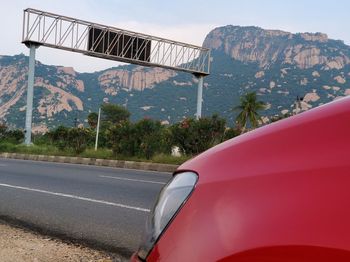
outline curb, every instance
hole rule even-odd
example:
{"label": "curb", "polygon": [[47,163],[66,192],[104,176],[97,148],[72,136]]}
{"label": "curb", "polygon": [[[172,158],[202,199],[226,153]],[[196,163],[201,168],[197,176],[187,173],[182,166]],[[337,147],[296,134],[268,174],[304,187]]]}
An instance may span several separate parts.
{"label": "curb", "polygon": [[178,165],[166,164],[162,164],[146,162],[127,161],[121,160],[112,160],[104,159],[86,158],[76,157],[58,156],[36,155],[30,154],[8,153],[0,153],[0,158],[18,159],[23,160],[40,161],[51,162],[64,163],[77,164],[88,165],[103,166],[119,168],[132,169],[163,172],[168,172],[173,173],[178,167]]}

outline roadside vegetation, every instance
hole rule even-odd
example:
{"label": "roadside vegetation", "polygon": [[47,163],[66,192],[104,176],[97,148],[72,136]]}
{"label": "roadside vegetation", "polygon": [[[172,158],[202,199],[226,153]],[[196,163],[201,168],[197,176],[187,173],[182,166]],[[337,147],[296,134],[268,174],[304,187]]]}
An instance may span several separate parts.
{"label": "roadside vegetation", "polygon": [[[4,123],[0,123],[0,152],[66,156],[76,156],[93,158],[156,162],[159,163],[180,164],[192,157],[218,144],[259,126],[262,122],[258,112],[265,108],[264,103],[257,100],[255,93],[249,93],[241,97],[241,104],[232,110],[239,110],[234,127],[228,127],[225,119],[216,114],[197,120],[193,118],[187,118],[180,122],[170,125],[162,125],[160,121],[149,119],[143,119],[136,122],[130,121],[130,113],[122,106],[111,104],[102,104],[101,109],[101,119],[99,137],[98,150],[94,150],[98,115],[95,111],[88,115],[87,122],[88,126],[70,127],[60,126],[44,134],[33,135],[33,145],[29,147],[24,145],[24,132],[19,129],[10,129]],[[174,154],[175,147],[177,152]]]}

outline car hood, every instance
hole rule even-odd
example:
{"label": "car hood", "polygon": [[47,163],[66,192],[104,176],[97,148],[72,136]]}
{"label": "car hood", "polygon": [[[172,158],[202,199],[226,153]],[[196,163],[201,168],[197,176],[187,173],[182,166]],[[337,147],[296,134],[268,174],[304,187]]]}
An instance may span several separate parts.
{"label": "car hood", "polygon": [[229,180],[252,176],[277,173],[285,173],[286,171],[311,170],[326,168],[338,165],[338,166],[348,162],[347,154],[350,144],[349,133],[350,135],[350,97],[341,99],[277,122],[270,124],[227,141],[212,148],[181,165],[177,171],[191,170],[197,172],[199,175],[201,183],[211,182],[221,180]]}

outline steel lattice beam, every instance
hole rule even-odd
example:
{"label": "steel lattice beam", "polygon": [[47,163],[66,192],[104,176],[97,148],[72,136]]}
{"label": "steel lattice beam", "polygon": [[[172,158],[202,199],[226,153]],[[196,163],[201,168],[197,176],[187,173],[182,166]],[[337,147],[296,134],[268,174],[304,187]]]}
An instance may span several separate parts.
{"label": "steel lattice beam", "polygon": [[91,56],[146,66],[154,66],[183,71],[204,76],[209,74],[210,64],[210,50],[202,47],[144,34],[98,24],[34,9],[29,8],[24,10],[23,19],[23,24],[22,43],[40,45],[81,53]]}

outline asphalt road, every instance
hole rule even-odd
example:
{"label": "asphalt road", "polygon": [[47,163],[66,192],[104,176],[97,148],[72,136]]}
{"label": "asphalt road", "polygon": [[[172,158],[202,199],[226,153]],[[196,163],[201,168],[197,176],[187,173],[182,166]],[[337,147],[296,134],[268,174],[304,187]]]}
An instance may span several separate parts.
{"label": "asphalt road", "polygon": [[126,257],[137,249],[143,230],[146,218],[160,190],[171,177],[171,174],[145,171],[78,165],[6,159],[0,159],[0,218],[9,221],[20,224],[45,234],[57,236],[68,240],[72,240],[118,253]]}

